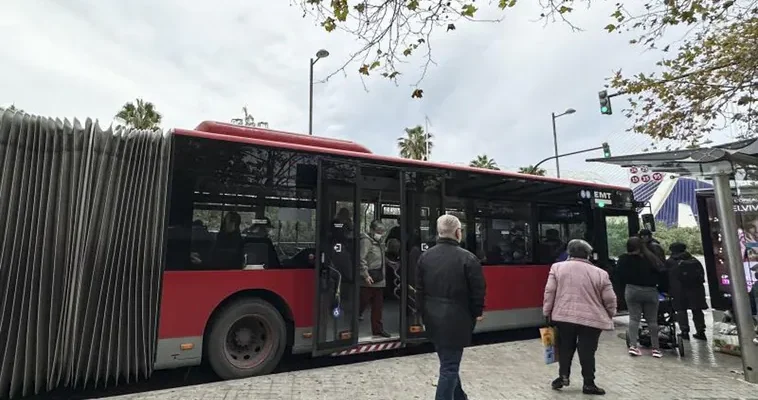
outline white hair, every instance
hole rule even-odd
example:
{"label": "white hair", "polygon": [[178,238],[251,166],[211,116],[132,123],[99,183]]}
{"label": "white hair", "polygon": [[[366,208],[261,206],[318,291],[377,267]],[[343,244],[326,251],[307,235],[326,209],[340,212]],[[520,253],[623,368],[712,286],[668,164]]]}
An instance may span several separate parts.
{"label": "white hair", "polygon": [[441,215],[437,220],[437,233],[440,238],[457,239],[455,235],[456,231],[462,227],[460,220],[456,216],[452,215]]}
{"label": "white hair", "polygon": [[580,239],[572,239],[567,245],[567,252],[569,256],[575,258],[588,259],[592,255],[593,249],[589,243],[584,240]]}

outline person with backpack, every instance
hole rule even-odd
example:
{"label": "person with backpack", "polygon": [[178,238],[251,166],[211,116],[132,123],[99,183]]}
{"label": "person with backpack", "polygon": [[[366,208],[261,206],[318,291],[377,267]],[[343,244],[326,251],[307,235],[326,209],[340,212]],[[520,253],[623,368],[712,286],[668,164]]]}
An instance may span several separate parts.
{"label": "person with backpack", "polygon": [[705,332],[706,327],[703,309],[708,309],[705,290],[705,273],[702,263],[688,252],[685,243],[676,242],[669,246],[671,255],[666,262],[669,281],[669,293],[673,298],[673,305],[681,332],[683,340],[689,340],[690,325],[687,311],[691,309],[696,332],[693,337],[698,340],[707,340]]}

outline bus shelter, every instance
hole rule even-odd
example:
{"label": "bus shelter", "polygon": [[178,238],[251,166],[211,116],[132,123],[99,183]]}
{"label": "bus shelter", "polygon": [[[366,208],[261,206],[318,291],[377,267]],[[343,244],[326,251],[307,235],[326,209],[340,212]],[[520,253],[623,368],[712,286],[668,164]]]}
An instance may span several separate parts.
{"label": "bus shelter", "polygon": [[748,291],[735,289],[748,286],[744,274],[735,214],[733,208],[734,201],[730,181],[738,171],[758,168],[758,139],[749,139],[711,147],[661,152],[632,154],[613,157],[586,159],[590,162],[598,162],[626,167],[646,167],[655,172],[670,173],[682,176],[697,176],[712,180],[714,185],[714,195],[717,208],[717,213],[722,225],[722,238],[732,284],[732,301],[737,323],[745,380],[751,383],[758,383],[758,346],[753,344],[754,330],[752,324],[752,315]]}

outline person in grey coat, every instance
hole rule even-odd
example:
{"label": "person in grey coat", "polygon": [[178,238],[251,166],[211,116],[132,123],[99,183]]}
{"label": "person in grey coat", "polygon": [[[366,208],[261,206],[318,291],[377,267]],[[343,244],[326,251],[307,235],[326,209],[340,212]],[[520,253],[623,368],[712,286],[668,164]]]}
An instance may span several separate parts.
{"label": "person in grey coat", "polygon": [[369,232],[361,235],[360,244],[360,274],[362,278],[360,294],[360,307],[359,311],[361,315],[370,304],[371,308],[371,325],[372,335],[387,338],[391,336],[384,330],[382,321],[384,289],[386,285],[385,270],[385,249],[382,240],[386,230],[381,221],[376,220],[371,222]]}

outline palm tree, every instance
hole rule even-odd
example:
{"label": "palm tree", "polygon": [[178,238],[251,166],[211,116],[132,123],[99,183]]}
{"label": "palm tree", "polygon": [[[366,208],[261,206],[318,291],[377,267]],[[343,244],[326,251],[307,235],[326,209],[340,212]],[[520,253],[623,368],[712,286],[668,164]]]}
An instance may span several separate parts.
{"label": "palm tree", "polygon": [[494,159],[490,158],[485,154],[483,154],[478,156],[468,164],[470,165],[468,166],[482,168],[486,169],[499,170],[497,164]]}
{"label": "palm tree", "polygon": [[534,165],[530,165],[528,166],[519,168],[519,173],[530,174],[532,175],[545,176],[547,171],[544,169],[533,166]]}
{"label": "palm tree", "polygon": [[137,129],[149,129],[153,130],[160,129],[159,125],[162,120],[162,116],[156,109],[153,103],[145,101],[139,98],[137,98],[135,103],[129,102],[125,103],[121,110],[116,114],[115,118],[123,123],[127,126]]}
{"label": "palm tree", "polygon": [[246,106],[242,107],[243,113],[243,118],[235,118],[231,119],[231,123],[238,125],[250,127],[257,127],[268,128],[268,122],[259,121],[261,122],[256,122],[253,116],[249,114],[248,110]]}
{"label": "palm tree", "polygon": [[429,155],[433,147],[433,143],[431,139],[434,135],[425,133],[424,128],[419,125],[412,128],[405,128],[406,136],[398,138],[397,142],[401,157],[410,159],[421,160],[427,160],[427,147]]}

